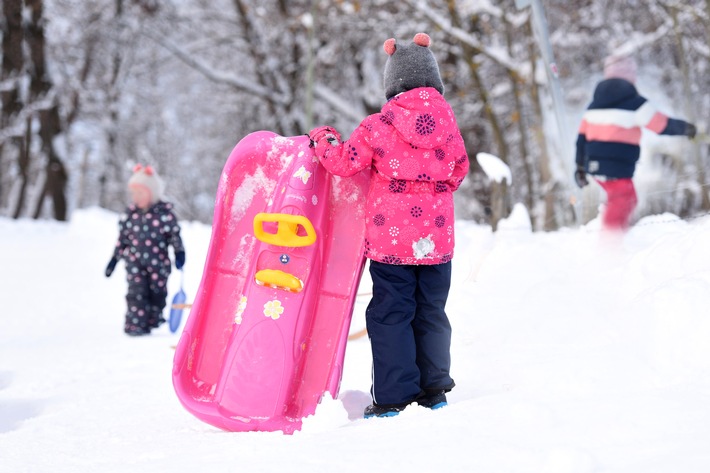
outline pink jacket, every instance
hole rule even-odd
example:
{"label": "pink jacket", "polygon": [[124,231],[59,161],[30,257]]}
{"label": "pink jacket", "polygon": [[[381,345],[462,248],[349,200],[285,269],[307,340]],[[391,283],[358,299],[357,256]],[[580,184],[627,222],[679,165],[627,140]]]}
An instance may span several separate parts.
{"label": "pink jacket", "polygon": [[453,258],[454,238],[454,214],[453,195],[468,172],[469,160],[452,110],[441,94],[433,88],[416,88],[396,96],[383,107],[381,112],[366,117],[347,141],[332,145],[325,139],[328,129],[324,127],[314,130],[310,136],[316,140],[316,154],[325,168],[334,175],[349,176],[369,167],[373,170],[368,196],[367,206],[366,257],[382,263],[409,265],[429,265],[445,263]]}

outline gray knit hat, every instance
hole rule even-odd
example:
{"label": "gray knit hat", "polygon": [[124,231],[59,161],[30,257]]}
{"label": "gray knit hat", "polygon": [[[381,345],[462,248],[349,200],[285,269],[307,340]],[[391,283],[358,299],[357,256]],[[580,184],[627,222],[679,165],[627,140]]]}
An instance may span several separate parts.
{"label": "gray knit hat", "polygon": [[384,42],[384,50],[389,56],[385,66],[384,75],[384,81],[385,95],[388,100],[400,93],[419,87],[432,87],[436,89],[443,95],[444,89],[437,62],[429,47],[431,39],[426,33],[419,33],[414,36],[413,42],[402,46],[397,45],[396,40],[391,38]]}

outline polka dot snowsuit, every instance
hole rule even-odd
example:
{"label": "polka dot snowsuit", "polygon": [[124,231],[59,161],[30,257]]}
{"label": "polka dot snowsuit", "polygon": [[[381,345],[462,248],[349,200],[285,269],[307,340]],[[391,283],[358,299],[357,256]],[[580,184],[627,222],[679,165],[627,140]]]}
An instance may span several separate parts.
{"label": "polka dot snowsuit", "polygon": [[127,334],[148,333],[151,328],[155,328],[165,321],[161,314],[166,305],[167,291],[167,281],[172,268],[167,246],[172,245],[175,253],[184,251],[179,225],[171,204],[160,201],[146,210],[142,210],[133,205],[128,207],[119,222],[119,236],[114,253],[115,259],[125,259],[128,287],[128,291],[126,296],[127,310],[124,329]]}

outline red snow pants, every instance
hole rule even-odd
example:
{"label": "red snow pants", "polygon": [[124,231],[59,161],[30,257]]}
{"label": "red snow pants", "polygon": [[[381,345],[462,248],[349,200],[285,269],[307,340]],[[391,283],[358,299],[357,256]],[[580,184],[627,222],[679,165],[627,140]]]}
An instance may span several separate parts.
{"label": "red snow pants", "polygon": [[629,226],[629,219],[638,202],[634,184],[630,178],[617,179],[604,181],[597,181],[605,191],[607,195],[607,202],[606,209],[602,218],[602,225],[604,229],[622,231],[627,230]]}

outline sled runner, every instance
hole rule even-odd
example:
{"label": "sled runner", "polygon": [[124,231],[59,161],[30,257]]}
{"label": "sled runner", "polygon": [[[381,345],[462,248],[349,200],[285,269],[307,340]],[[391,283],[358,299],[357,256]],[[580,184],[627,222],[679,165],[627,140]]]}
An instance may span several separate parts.
{"label": "sled runner", "polygon": [[216,199],[211,241],[201,282],[175,353],[173,372],[173,383],[178,397],[186,409],[203,421],[229,431],[277,431],[291,433],[301,427],[302,418],[313,413],[325,391],[337,398],[351,315],[364,263],[365,197],[369,174],[361,173],[352,178],[342,179],[329,175],[314,156],[307,136],[286,138],[269,132],[256,132],[242,139],[231,153],[221,175]]}
{"label": "sled runner", "polygon": [[186,294],[183,289],[184,283],[184,273],[182,269],[180,269],[180,287],[177,293],[173,297],[170,307],[169,319],[169,326],[171,333],[176,333],[181,323],[183,311],[186,307]]}

